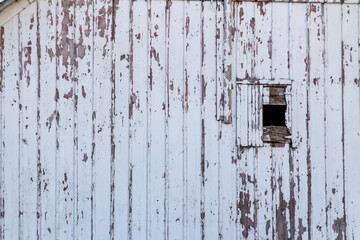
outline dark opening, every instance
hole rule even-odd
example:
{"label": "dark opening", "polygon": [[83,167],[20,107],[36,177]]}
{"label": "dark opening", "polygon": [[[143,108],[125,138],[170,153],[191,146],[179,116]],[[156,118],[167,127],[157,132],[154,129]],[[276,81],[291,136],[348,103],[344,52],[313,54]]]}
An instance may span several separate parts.
{"label": "dark opening", "polygon": [[263,105],[263,126],[286,126],[285,123],[285,119],[286,105]]}

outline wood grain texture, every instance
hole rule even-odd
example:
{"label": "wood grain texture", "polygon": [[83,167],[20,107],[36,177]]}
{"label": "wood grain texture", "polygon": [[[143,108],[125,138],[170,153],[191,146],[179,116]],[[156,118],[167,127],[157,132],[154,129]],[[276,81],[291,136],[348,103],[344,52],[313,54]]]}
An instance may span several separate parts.
{"label": "wood grain texture", "polygon": [[41,229],[39,235],[43,238],[55,239],[56,230],[56,212],[57,208],[56,203],[56,141],[58,114],[57,115],[56,90],[57,82],[56,77],[57,61],[55,56],[56,50],[56,42],[52,38],[56,33],[56,10],[54,1],[42,2],[38,4],[39,17],[38,21],[39,25],[39,31],[43,33],[39,37],[39,45],[47,47],[41,47],[39,52],[40,56],[39,65],[40,71],[39,75],[40,89],[39,112],[40,110],[40,149],[41,173]]}
{"label": "wood grain texture", "polygon": [[[37,48],[37,37],[36,32],[38,24],[36,5],[32,5],[19,15],[19,26],[21,26],[19,35],[20,59],[20,80],[19,84],[20,98],[20,158],[20,223],[23,227],[20,231],[20,238],[31,239],[37,237],[37,230],[38,194],[34,194],[38,192],[38,140],[39,133],[38,130],[38,95],[39,83],[38,60],[37,52],[32,50]],[[29,195],[27,191],[34,193]]]}
{"label": "wood grain texture", "polygon": [[[340,4],[272,2],[176,1],[81,0],[53,2],[55,1],[35,1],[20,13],[0,24],[0,137],[0,239],[286,239],[359,239],[358,162],[360,136],[359,45],[359,7],[357,3]],[[287,104],[286,125],[290,135],[286,143],[262,142],[269,127],[263,127],[262,104]]]}
{"label": "wood grain texture", "polygon": [[19,150],[20,146],[19,137],[20,132],[19,127],[20,100],[19,93],[20,66],[18,34],[19,18],[15,18],[4,26],[3,30],[5,34],[3,37],[5,53],[3,56],[3,67],[4,65],[3,75],[2,88],[7,90],[2,95],[2,129],[2,158],[3,180],[4,184],[2,189],[3,193],[3,207],[2,211],[3,219],[3,239],[12,238],[18,239],[20,236],[20,225],[19,212],[20,194],[19,190],[14,190],[15,188],[20,189],[20,167],[19,165],[20,161]]}
{"label": "wood grain texture", "polygon": [[93,75],[94,71],[93,67],[94,61],[93,56],[94,52],[93,35],[89,33],[93,32],[93,1],[76,1],[75,15],[78,16],[75,20],[75,53],[77,68],[75,75],[76,82],[75,87],[75,94],[77,101],[75,116],[75,122],[77,122],[77,128],[75,132],[76,145],[75,156],[75,193],[76,219],[75,238],[82,239],[91,238],[92,232],[87,226],[92,224],[92,186],[93,142],[93,105],[94,101],[93,96],[94,88]]}

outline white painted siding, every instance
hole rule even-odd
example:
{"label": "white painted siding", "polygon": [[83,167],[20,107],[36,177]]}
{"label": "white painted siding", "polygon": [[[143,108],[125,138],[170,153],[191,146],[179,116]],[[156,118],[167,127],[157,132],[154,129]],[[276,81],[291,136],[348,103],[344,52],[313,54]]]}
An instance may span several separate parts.
{"label": "white painted siding", "polygon": [[[360,150],[360,104],[359,71],[360,7],[357,1],[343,4],[259,2],[162,1],[86,0],[66,1],[38,0],[12,18],[4,9],[0,17],[7,16],[7,21],[0,20],[0,140],[0,239],[257,239],[360,239],[360,179],[358,175]],[[262,85],[241,83],[263,82],[292,85],[287,120],[292,132],[292,144],[274,145],[262,141]]]}

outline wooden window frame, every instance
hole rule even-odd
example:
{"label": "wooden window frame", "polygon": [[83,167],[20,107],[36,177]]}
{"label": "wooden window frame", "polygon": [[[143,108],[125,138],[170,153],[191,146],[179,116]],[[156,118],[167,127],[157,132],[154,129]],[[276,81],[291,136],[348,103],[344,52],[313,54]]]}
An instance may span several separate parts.
{"label": "wooden window frame", "polygon": [[[291,98],[292,81],[288,79],[237,79],[236,83],[237,87],[237,115],[236,113],[237,121],[237,145],[241,147],[261,147],[265,144],[271,144],[275,146],[283,146],[286,144],[291,144],[292,136],[291,122],[292,114],[292,96]],[[286,105],[285,118],[285,126],[263,126],[263,105],[277,105]],[[274,103],[270,101],[270,97],[266,92],[272,88],[284,88],[283,96],[282,96],[284,103]],[[246,95],[245,100],[243,95]]]}

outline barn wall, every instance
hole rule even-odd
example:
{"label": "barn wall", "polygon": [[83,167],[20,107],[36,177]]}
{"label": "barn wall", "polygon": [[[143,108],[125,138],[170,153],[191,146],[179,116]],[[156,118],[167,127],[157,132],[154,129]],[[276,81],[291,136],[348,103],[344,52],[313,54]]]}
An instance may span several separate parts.
{"label": "barn wall", "polygon": [[[0,78],[1,82],[0,127],[0,239],[202,239],[360,239],[360,180],[358,172],[360,167],[359,4],[283,3],[267,3],[239,2],[224,6],[222,2],[178,1],[139,1],[81,0],[60,2],[49,0],[35,2],[0,28]],[[251,110],[238,107],[236,79],[259,79],[292,80],[292,144],[276,146],[265,143],[263,147],[236,147],[242,128],[236,118],[244,116]],[[221,104],[223,95],[230,107]]]}

